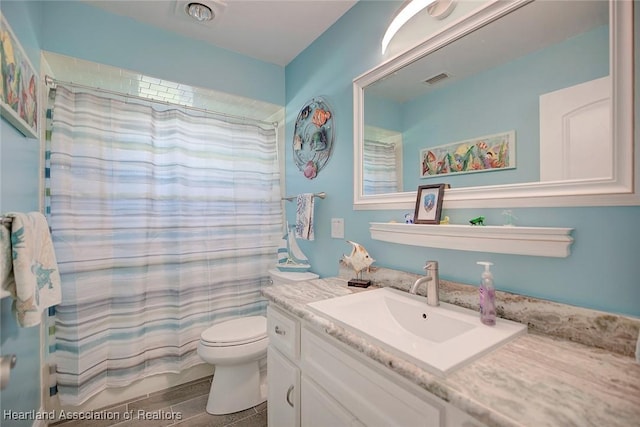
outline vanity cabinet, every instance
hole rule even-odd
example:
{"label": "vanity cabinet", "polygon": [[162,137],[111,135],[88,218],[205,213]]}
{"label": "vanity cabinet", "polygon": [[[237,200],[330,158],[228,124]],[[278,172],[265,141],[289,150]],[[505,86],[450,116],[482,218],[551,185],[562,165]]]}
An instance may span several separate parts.
{"label": "vanity cabinet", "polygon": [[267,352],[267,372],[268,392],[267,396],[268,414],[268,425],[279,427],[300,427],[300,370],[298,365],[300,352],[299,338],[300,334],[300,321],[269,304],[267,311],[267,331],[269,339],[269,344]]}
{"label": "vanity cabinet", "polygon": [[302,409],[301,418],[303,427],[351,426],[352,427],[365,427],[365,425],[359,422],[357,418],[327,394],[323,389],[307,376],[303,375],[301,379],[301,385],[302,399],[305,404]]}
{"label": "vanity cabinet", "polygon": [[315,427],[338,426],[360,427],[369,426],[482,427],[478,421],[397,374],[381,366],[364,355],[313,327],[296,317],[270,304],[267,312],[269,341],[268,356],[268,423],[270,427],[294,426]]}
{"label": "vanity cabinet", "polygon": [[[407,426],[440,427],[444,417],[444,406],[433,399],[428,399],[428,395],[424,391],[401,386],[391,380],[382,369],[374,370],[366,360],[359,360],[351,355],[348,348],[344,348],[323,337],[314,330],[303,327],[302,332],[302,368],[303,376],[316,383],[324,392],[326,399],[331,399],[335,405],[341,406],[360,423],[367,426]],[[303,399],[302,408],[303,414],[312,405]]]}

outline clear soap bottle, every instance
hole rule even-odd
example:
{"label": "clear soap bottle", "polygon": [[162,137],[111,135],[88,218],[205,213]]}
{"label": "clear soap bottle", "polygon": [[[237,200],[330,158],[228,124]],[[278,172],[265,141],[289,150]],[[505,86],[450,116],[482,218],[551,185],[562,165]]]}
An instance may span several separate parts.
{"label": "clear soap bottle", "polygon": [[496,322],[495,290],[493,282],[493,276],[490,270],[490,266],[494,264],[490,262],[479,261],[477,264],[484,265],[484,272],[482,273],[479,291],[480,313],[481,322],[486,325],[493,326]]}

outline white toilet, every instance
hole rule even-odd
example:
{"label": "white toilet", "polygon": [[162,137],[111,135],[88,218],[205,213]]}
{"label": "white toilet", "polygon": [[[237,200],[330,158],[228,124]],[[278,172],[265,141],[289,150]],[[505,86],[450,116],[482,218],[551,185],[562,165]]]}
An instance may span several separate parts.
{"label": "white toilet", "polygon": [[[216,366],[206,408],[206,412],[217,415],[227,414],[244,410],[256,406],[266,400],[266,376],[260,377],[260,361],[265,358],[268,343],[266,318],[262,316],[250,316],[217,323],[203,331],[197,349],[198,355],[206,362]],[[269,271],[273,285],[292,283],[318,278],[317,274],[308,272],[304,273],[288,273],[274,269]]]}

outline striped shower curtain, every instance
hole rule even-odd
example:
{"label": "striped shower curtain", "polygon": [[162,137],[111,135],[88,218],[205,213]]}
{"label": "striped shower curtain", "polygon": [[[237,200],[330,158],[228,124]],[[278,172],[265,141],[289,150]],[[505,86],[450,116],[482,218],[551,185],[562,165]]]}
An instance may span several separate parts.
{"label": "striped shower curtain", "polygon": [[283,230],[275,129],[176,110],[115,99],[58,87],[55,94],[47,164],[47,210],[63,284],[63,301],[56,309],[55,348],[57,387],[62,405],[78,405],[106,388],[124,386],[149,375],[181,371],[202,362],[196,352],[200,333],[211,324],[230,318],[264,313],[265,303],[259,290],[267,281],[267,271],[276,261],[277,244]]}
{"label": "striped shower curtain", "polygon": [[394,193],[402,190],[398,184],[397,165],[399,161],[394,143],[365,139],[363,147],[363,187],[364,195],[372,195],[388,193]]}

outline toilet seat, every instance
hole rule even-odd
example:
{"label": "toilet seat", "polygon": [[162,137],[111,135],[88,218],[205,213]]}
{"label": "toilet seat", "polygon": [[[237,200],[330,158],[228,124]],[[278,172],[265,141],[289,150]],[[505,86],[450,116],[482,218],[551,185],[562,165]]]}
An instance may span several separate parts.
{"label": "toilet seat", "polygon": [[204,346],[211,347],[225,347],[243,345],[252,343],[263,340],[267,338],[267,331],[266,318],[263,316],[249,316],[225,321],[214,325],[202,332],[201,337],[201,342]]}

